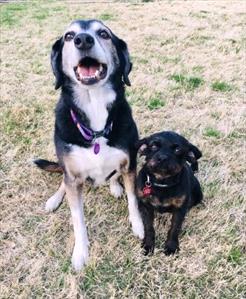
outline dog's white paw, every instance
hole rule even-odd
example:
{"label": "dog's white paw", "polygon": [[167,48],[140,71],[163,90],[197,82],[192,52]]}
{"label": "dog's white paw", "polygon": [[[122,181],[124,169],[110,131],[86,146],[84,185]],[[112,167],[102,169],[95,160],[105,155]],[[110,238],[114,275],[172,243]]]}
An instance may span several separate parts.
{"label": "dog's white paw", "polygon": [[130,222],[132,226],[132,230],[134,235],[140,239],[143,239],[144,237],[144,228],[142,219],[140,215],[138,214],[134,214],[136,215],[130,216]]}
{"label": "dog's white paw", "polygon": [[89,255],[88,246],[75,246],[73,251],[72,258],[72,265],[75,270],[76,271],[78,272],[79,271],[87,264],[89,259]]}
{"label": "dog's white paw", "polygon": [[55,194],[48,199],[45,205],[45,208],[46,212],[52,212],[56,210],[60,205],[63,199],[63,195],[55,193]]}
{"label": "dog's white paw", "polygon": [[123,193],[123,189],[121,185],[120,185],[118,181],[111,181],[110,184],[110,191],[112,195],[116,198],[117,198],[121,197]]}

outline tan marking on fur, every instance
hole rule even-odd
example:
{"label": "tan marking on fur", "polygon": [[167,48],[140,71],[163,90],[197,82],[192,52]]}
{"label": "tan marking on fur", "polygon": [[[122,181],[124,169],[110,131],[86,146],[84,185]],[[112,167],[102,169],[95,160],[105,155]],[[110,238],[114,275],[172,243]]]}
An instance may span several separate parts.
{"label": "tan marking on fur", "polygon": [[122,172],[123,173],[127,173],[129,168],[129,157],[128,159],[124,159],[120,164],[120,169]]}
{"label": "tan marking on fur", "polygon": [[170,199],[170,204],[178,208],[182,206],[185,200],[185,195],[183,195],[179,197],[174,197]]}
{"label": "tan marking on fur", "polygon": [[63,173],[63,170],[61,166],[57,165],[49,165],[45,167],[44,170],[49,172],[58,173]]}
{"label": "tan marking on fur", "polygon": [[123,173],[123,178],[126,191],[127,189],[130,193],[131,192],[135,193],[135,180],[136,174],[134,170],[133,172]]}
{"label": "tan marking on fur", "polygon": [[143,193],[142,189],[137,188],[136,192],[138,196],[138,197],[142,198],[144,194]]}

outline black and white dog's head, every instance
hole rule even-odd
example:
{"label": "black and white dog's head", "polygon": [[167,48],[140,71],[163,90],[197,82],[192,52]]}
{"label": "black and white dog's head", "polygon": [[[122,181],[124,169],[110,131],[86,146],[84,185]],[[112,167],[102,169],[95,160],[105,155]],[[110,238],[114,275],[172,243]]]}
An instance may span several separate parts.
{"label": "black and white dog's head", "polygon": [[113,32],[100,21],[96,20],[89,20],[85,21],[81,20],[77,20],[70,24],[62,37],[56,41],[52,48],[51,58],[51,62],[54,74],[56,78],[56,83],[55,88],[57,89],[67,81],[77,84],[87,89],[97,86],[102,86],[113,76],[118,76],[125,84],[130,85],[130,82],[128,76],[131,70],[132,65],[130,61],[127,46],[125,42],[117,37]]}

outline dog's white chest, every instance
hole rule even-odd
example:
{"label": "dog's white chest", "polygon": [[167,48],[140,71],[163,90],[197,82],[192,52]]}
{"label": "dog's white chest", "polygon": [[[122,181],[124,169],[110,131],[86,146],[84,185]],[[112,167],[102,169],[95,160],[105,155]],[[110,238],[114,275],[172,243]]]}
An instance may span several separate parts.
{"label": "dog's white chest", "polygon": [[92,89],[88,91],[81,89],[76,89],[76,93],[75,101],[78,106],[86,115],[90,121],[90,128],[96,131],[99,131],[104,129],[108,116],[108,112],[107,107],[115,101],[116,95],[115,91],[111,87],[109,84],[104,86],[96,89]]}
{"label": "dog's white chest", "polygon": [[122,150],[112,147],[108,146],[106,143],[107,140],[102,137],[96,140],[100,146],[100,150],[98,154],[94,154],[94,147],[86,148],[80,147],[76,145],[71,145],[71,150],[65,159],[66,166],[76,175],[78,175],[84,180],[91,178],[97,186],[98,185],[104,183],[106,178],[115,170],[118,172],[121,172],[121,167],[128,163],[128,157],[127,153]]}

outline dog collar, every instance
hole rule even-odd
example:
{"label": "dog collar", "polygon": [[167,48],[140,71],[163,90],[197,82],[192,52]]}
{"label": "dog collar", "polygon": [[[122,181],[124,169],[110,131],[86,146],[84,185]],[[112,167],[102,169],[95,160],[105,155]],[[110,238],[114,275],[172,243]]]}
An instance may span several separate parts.
{"label": "dog collar", "polygon": [[[152,194],[153,190],[153,186],[160,188],[166,188],[174,186],[178,184],[179,182],[180,181],[170,184],[163,184],[154,182],[152,181],[151,183],[150,177],[147,173],[146,176],[146,178],[145,185],[143,189],[143,194],[144,196],[148,196]],[[179,174],[178,175],[179,177]]]}
{"label": "dog collar", "polygon": [[70,113],[73,121],[74,123],[77,127],[84,139],[94,145],[94,153],[97,154],[99,153],[100,149],[100,144],[97,142],[96,141],[97,138],[102,137],[108,138],[109,133],[112,131],[113,122],[109,122],[111,123],[107,124],[103,130],[99,131],[95,131],[89,128],[88,128],[77,119],[75,112],[71,109],[70,108]]}

